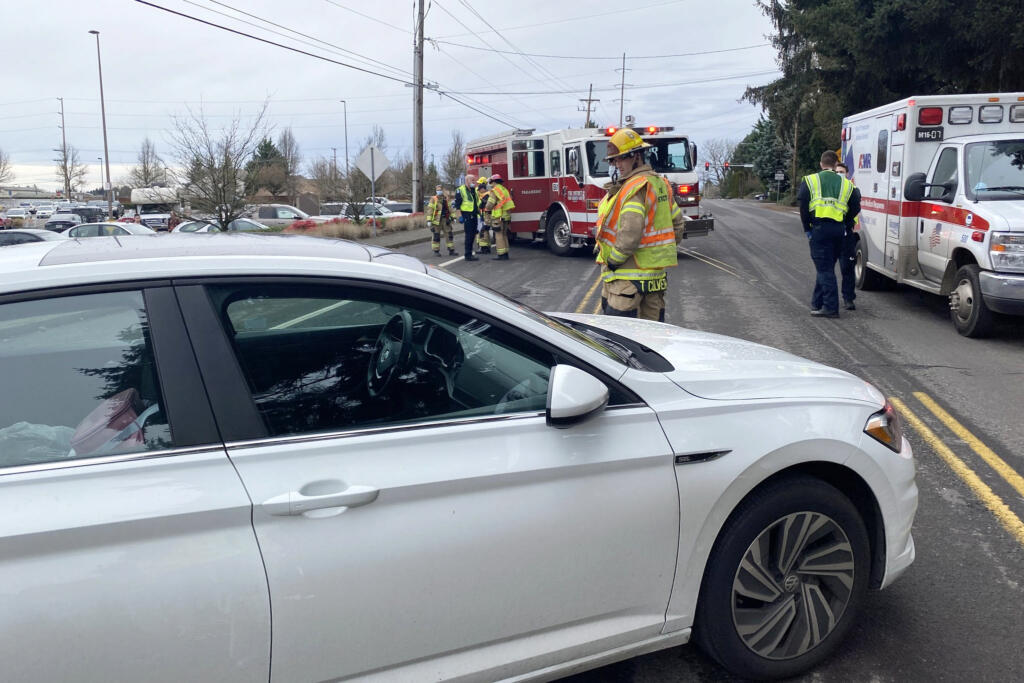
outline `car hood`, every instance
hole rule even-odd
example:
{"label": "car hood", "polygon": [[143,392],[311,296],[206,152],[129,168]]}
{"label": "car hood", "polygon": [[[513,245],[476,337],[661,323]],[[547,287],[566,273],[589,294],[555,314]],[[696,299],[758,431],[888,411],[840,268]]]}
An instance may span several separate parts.
{"label": "car hood", "polygon": [[972,211],[988,220],[993,230],[1008,230],[1014,232],[1024,232],[1024,200],[982,201],[965,205],[968,211]]}
{"label": "car hood", "polygon": [[653,350],[670,362],[674,369],[666,374],[672,381],[688,393],[704,398],[718,400],[792,398],[836,398],[862,401],[880,406],[884,405],[884,396],[870,384],[844,371],[829,367],[774,348],[722,335],[685,329],[667,324],[624,318],[560,313],[559,317],[571,319],[633,339]]}

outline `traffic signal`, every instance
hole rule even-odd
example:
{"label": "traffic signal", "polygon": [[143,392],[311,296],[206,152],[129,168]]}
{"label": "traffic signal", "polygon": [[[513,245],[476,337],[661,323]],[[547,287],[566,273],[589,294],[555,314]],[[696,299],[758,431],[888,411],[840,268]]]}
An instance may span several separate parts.
{"label": "traffic signal", "polygon": [[725,162],[724,163],[724,167],[725,171],[728,171],[730,166],[729,162],[727,161]]}
{"label": "traffic signal", "polygon": [[705,163],[705,170],[708,171],[709,171],[710,167],[710,164],[707,160]]}

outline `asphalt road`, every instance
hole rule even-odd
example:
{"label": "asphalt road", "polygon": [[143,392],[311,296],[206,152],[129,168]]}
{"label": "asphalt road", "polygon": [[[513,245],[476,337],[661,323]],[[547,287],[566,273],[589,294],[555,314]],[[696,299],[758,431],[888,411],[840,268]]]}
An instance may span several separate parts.
{"label": "asphalt road", "polygon": [[[670,276],[667,322],[751,340],[849,371],[873,383],[905,406],[905,430],[917,454],[920,503],[914,530],[918,558],[906,575],[886,591],[871,593],[857,625],[835,656],[801,681],[1024,681],[1024,506],[1024,319],[1003,320],[992,339],[974,340],[958,336],[950,322],[945,300],[901,285],[889,291],[858,293],[857,309],[836,320],[813,319],[808,315],[814,272],[797,214],[755,202],[735,200],[707,202],[717,221],[713,235],[683,242],[679,265]],[[426,243],[402,250],[434,262],[542,310],[594,312],[600,295],[593,287],[598,271],[588,253],[562,258],[551,255],[541,243],[514,243],[508,263],[482,258],[474,263],[432,256]],[[719,681],[732,679],[691,645],[648,655],[567,679],[576,683],[603,681]]]}

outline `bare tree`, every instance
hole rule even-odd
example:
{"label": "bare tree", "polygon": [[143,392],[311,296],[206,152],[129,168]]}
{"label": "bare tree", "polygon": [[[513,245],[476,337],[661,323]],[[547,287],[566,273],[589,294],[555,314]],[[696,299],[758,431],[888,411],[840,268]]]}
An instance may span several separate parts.
{"label": "bare tree", "polygon": [[277,148],[281,155],[282,159],[281,165],[284,176],[284,188],[291,201],[295,201],[298,194],[298,188],[299,172],[301,164],[301,155],[299,146],[289,126],[283,129],[278,137]]}
{"label": "bare tree", "polygon": [[461,131],[453,130],[451,134],[452,138],[451,146],[442,161],[441,173],[441,177],[444,182],[453,186],[458,183],[459,176],[463,174],[466,167],[465,156],[465,142]]}
{"label": "bare tree", "polygon": [[320,157],[311,162],[307,170],[308,175],[316,187],[322,201],[336,201],[341,198],[343,191],[342,177],[334,160]]}
{"label": "bare tree", "polygon": [[402,151],[395,154],[390,161],[390,170],[388,174],[390,182],[383,189],[394,192],[398,197],[411,196],[412,188],[412,172],[413,168],[411,155],[409,151]]}
{"label": "bare tree", "polygon": [[64,185],[69,195],[78,190],[88,172],[87,167],[80,162],[77,150],[71,145],[65,145],[57,150],[59,155],[56,160],[56,176]]}
{"label": "bare tree", "polygon": [[725,162],[731,161],[737,146],[736,141],[723,138],[711,138],[704,143],[702,153],[703,160],[710,163],[710,181],[720,186],[726,175],[724,166]]}
{"label": "bare tree", "polygon": [[166,166],[160,156],[157,154],[155,145],[148,137],[143,140],[142,145],[137,157],[137,164],[130,170],[128,178],[129,184],[136,188],[155,187],[165,187],[169,185],[169,176]]}
{"label": "bare tree", "polygon": [[245,206],[244,188],[246,177],[246,165],[266,131],[265,118],[267,107],[265,102],[258,112],[246,122],[237,114],[221,129],[212,129],[202,110],[188,110],[188,115],[174,120],[174,129],[171,134],[176,157],[184,170],[181,178],[185,195],[189,197],[194,208],[214,216],[222,229],[243,214]]}
{"label": "bare tree", "polygon": [[10,164],[9,157],[7,153],[0,149],[0,184],[9,182],[14,179],[14,174]]}

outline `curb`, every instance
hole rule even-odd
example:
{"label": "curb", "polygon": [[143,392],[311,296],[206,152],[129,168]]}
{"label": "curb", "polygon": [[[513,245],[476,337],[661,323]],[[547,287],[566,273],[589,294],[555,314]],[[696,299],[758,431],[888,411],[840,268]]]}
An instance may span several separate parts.
{"label": "curb", "polygon": [[[372,244],[390,249],[395,249],[422,243],[430,241],[431,236],[428,230],[427,234],[417,237],[410,236],[403,240],[387,244],[376,242],[371,239],[366,240],[366,244]],[[456,235],[464,235],[464,230],[453,231],[453,237]]]}

